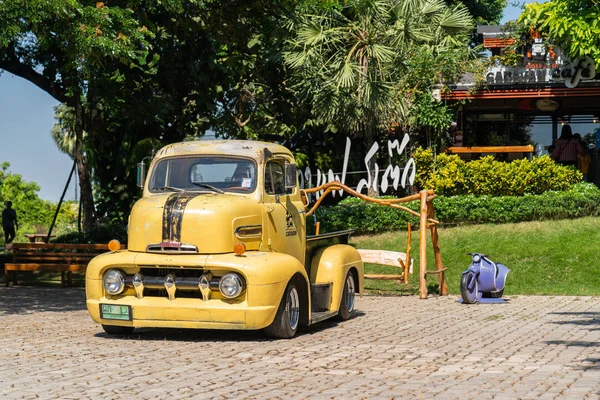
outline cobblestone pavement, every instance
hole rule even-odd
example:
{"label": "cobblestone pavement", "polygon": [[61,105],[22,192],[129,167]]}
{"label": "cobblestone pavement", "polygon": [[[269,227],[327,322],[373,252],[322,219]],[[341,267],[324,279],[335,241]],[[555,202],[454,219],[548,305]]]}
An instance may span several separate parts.
{"label": "cobblestone pavement", "polygon": [[82,288],[2,287],[0,291],[0,399],[40,398],[45,399],[256,398],[431,399],[487,398],[504,399],[569,399],[600,398],[600,297],[511,297],[508,304],[463,305],[456,302],[456,296],[423,300],[413,297],[363,297],[357,300],[357,316],[343,323],[325,322],[309,328],[292,340],[267,340],[258,332],[241,332],[156,329],[145,329],[123,338],[107,336],[87,315]]}

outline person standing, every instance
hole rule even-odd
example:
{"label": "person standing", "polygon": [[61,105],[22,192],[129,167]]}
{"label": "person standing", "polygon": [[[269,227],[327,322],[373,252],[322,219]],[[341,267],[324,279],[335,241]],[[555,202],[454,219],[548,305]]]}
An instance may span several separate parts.
{"label": "person standing", "polygon": [[16,211],[12,207],[12,202],[7,200],[6,204],[6,208],[2,212],[2,224],[5,236],[5,244],[10,244],[14,239],[16,235],[16,230],[18,230],[18,224]]}
{"label": "person standing", "polygon": [[573,134],[570,125],[564,125],[562,129],[560,138],[556,142],[556,146],[552,154],[552,158],[560,164],[565,165],[571,165],[577,167],[578,163],[578,155],[582,155],[585,151],[582,147],[581,142],[573,138]]}
{"label": "person standing", "polygon": [[588,180],[588,176],[589,168],[591,161],[591,156],[589,153],[588,147],[583,143],[580,133],[574,133],[573,138],[579,142],[584,151],[582,154],[578,154],[578,168],[583,175],[583,179],[586,183]]}

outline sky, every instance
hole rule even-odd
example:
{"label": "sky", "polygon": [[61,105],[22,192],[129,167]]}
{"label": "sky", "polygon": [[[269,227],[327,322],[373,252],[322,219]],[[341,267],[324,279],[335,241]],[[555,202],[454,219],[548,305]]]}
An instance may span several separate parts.
{"label": "sky", "polygon": [[[12,173],[21,175],[24,180],[29,182],[34,181],[40,186],[39,197],[50,201],[57,202],[62,194],[72,167],[72,160],[65,154],[59,151],[50,135],[51,129],[55,122],[53,108],[59,103],[45,92],[30,82],[3,71],[0,75],[0,163],[8,161],[10,165],[9,169]],[[508,6],[505,10],[502,23],[517,18],[520,13],[520,7]],[[72,179],[65,196],[65,200],[75,200],[77,195],[76,179]]]}

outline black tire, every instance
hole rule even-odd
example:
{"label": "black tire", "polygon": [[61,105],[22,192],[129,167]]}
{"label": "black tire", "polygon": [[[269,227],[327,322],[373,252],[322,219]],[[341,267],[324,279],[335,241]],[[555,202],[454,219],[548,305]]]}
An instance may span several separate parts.
{"label": "black tire", "polygon": [[297,331],[300,319],[300,299],[298,290],[293,282],[289,282],[282,298],[273,322],[269,326],[264,329],[266,335],[273,338],[286,339],[294,337]]}
{"label": "black tire", "polygon": [[133,327],[114,326],[108,325],[102,325],[103,328],[106,333],[112,335],[124,335],[132,333],[134,329]]}
{"label": "black tire", "polygon": [[[461,278],[461,282],[460,286],[462,299],[465,304],[473,304],[477,302],[478,288],[476,277],[474,271],[469,271],[463,274]],[[469,290],[469,284],[473,284],[473,290]]]}
{"label": "black tire", "polygon": [[354,311],[355,301],[355,285],[354,278],[353,274],[349,271],[344,282],[344,287],[342,293],[339,310],[338,309],[337,319],[341,321],[345,321],[349,319]]}

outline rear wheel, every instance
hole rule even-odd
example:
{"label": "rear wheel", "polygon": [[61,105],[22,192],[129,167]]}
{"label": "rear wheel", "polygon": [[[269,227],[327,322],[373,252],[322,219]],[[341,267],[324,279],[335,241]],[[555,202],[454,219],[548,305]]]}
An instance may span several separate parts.
{"label": "rear wheel", "polygon": [[291,281],[285,290],[284,295],[281,301],[274,320],[272,324],[265,328],[265,334],[270,337],[286,339],[291,338],[295,335],[299,324],[300,314],[300,303],[299,294],[295,284]]}
{"label": "rear wheel", "polygon": [[355,301],[355,285],[354,278],[353,274],[349,271],[346,277],[342,294],[339,311],[336,319],[344,321],[349,319],[354,309]]}
{"label": "rear wheel", "polygon": [[475,274],[472,270],[462,274],[460,287],[461,291],[461,295],[464,303],[469,304],[473,304],[477,302],[478,288],[477,279]]}
{"label": "rear wheel", "polygon": [[134,329],[133,327],[114,326],[108,325],[102,325],[102,326],[104,330],[107,334],[116,335],[123,335],[132,333]]}

